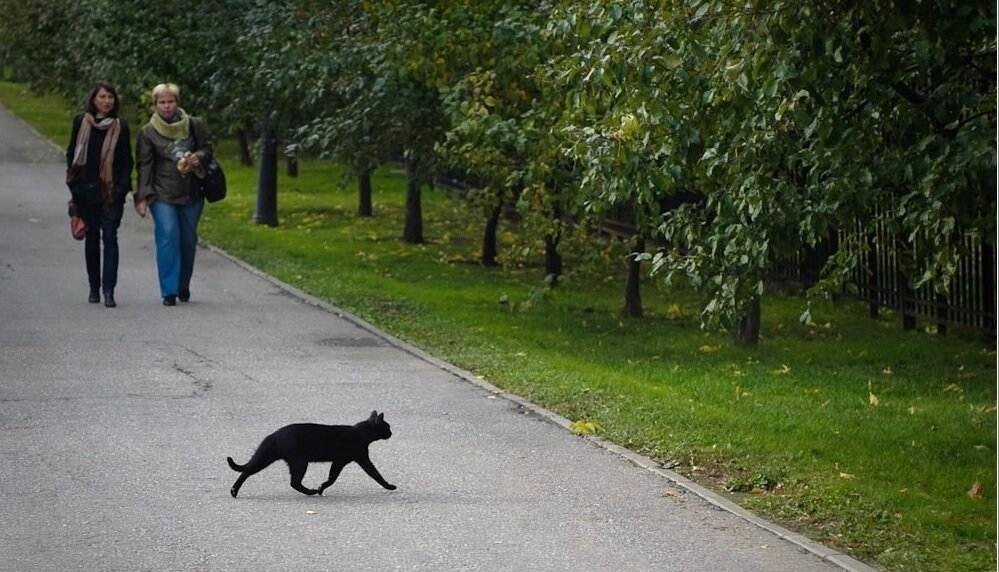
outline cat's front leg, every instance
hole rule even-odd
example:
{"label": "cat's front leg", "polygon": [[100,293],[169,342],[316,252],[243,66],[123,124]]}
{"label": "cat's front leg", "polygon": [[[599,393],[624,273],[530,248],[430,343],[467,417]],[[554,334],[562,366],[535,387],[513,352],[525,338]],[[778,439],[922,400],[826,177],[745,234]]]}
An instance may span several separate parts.
{"label": "cat's front leg", "polygon": [[397,487],[387,482],[380,474],[369,458],[357,459],[358,463],[367,474],[384,488],[388,490],[396,490]]}
{"label": "cat's front leg", "polygon": [[346,463],[334,462],[331,466],[328,480],[321,485],[318,490],[318,494],[322,495],[326,489],[334,484],[342,470],[345,467]]}

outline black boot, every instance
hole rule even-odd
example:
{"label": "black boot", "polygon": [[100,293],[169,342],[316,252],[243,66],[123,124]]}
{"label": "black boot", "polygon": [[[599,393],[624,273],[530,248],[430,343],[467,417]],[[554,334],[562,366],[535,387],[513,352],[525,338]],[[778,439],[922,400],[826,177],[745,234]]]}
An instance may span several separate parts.
{"label": "black boot", "polygon": [[114,297],[113,290],[104,290],[104,303],[105,307],[112,308],[116,307],[116,303]]}
{"label": "black boot", "polygon": [[180,302],[188,302],[190,299],[190,289],[183,289],[179,291],[178,298]]}
{"label": "black boot", "polygon": [[163,298],[163,306],[176,306],[177,302],[177,298],[176,295],[168,295]]}
{"label": "black boot", "polygon": [[100,294],[99,289],[95,288],[91,288],[88,299],[89,303],[100,303]]}

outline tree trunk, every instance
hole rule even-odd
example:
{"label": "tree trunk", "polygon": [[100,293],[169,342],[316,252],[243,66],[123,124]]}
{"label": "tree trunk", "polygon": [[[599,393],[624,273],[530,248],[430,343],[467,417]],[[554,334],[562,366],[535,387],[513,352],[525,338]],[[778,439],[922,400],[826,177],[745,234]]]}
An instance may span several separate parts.
{"label": "tree trunk", "polygon": [[911,285],[909,275],[901,270],[898,271],[899,295],[899,301],[900,311],[902,318],[902,326],[904,331],[911,331],[915,330],[917,325],[915,312],[916,308],[916,294]]}
{"label": "tree trunk", "polygon": [[247,166],[253,166],[253,158],[251,153],[248,132],[244,129],[237,130],[237,135],[240,152],[240,160],[242,165]]}
{"label": "tree trunk", "polygon": [[277,209],[277,163],[276,140],[273,134],[265,131],[260,141],[260,160],[256,209],[253,220],[257,224],[264,224],[270,226],[278,226]]}
{"label": "tree trunk", "polygon": [[483,238],[481,260],[481,265],[492,267],[497,266],[497,257],[498,253],[497,236],[498,225],[503,208],[503,203],[499,202],[492,211],[487,221]]}
{"label": "tree trunk", "polygon": [[980,252],[981,265],[982,283],[984,317],[983,324],[986,330],[993,333],[996,333],[996,280],[995,247],[986,240],[982,240]]}
{"label": "tree trunk", "polygon": [[374,169],[364,168],[359,173],[359,200],[358,215],[364,217],[373,217],[372,196],[371,176]]}
{"label": "tree trunk", "polygon": [[403,241],[416,244],[424,242],[423,233],[421,201],[421,182],[418,170],[418,160],[414,158],[406,158],[407,191],[406,196],[405,221]]}
{"label": "tree trunk", "polygon": [[[545,244],[545,258],[544,262],[545,272],[545,278],[551,288],[558,285],[558,281],[562,271],[562,258],[558,251],[558,246],[561,236],[557,226],[556,229],[552,234],[546,235],[544,240]],[[552,184],[554,197],[552,215],[553,219],[556,221],[556,225],[561,225],[561,209],[558,196],[558,188],[557,184]]]}
{"label": "tree trunk", "polygon": [[877,245],[875,234],[871,233],[867,238],[868,250],[867,259],[868,279],[868,295],[869,317],[875,319],[879,317],[880,301]]}
{"label": "tree trunk", "polygon": [[637,254],[645,252],[645,241],[644,237],[636,236],[634,243],[634,251],[627,256],[628,261],[627,265],[628,269],[623,314],[629,317],[641,318],[643,314],[640,291],[641,263],[637,258]]}
{"label": "tree trunk", "polygon": [[735,342],[737,346],[752,347],[758,346],[759,338],[761,322],[761,313],[760,300],[757,296],[750,303],[746,314],[740,319],[737,330],[735,334]]}
{"label": "tree trunk", "polygon": [[545,277],[551,287],[557,286],[559,278],[562,272],[562,258],[558,251],[558,246],[560,239],[559,233],[547,235],[544,240],[545,246],[544,266],[545,270]]}

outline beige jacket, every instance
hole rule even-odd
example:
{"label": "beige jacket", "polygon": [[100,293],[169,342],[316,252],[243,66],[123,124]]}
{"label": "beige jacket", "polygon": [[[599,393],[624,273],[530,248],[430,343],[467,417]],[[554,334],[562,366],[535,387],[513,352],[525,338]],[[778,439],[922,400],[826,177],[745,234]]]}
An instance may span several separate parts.
{"label": "beige jacket", "polygon": [[[151,124],[147,123],[138,133],[137,140],[136,159],[138,176],[135,200],[161,200],[167,203],[185,205],[203,198],[193,185],[194,176],[203,177],[205,174],[204,167],[211,158],[212,147],[204,122],[199,118],[191,116],[188,137],[176,140],[170,139],[159,134]],[[191,151],[199,156],[202,166],[190,173],[185,175],[178,170],[177,163],[186,151]]]}

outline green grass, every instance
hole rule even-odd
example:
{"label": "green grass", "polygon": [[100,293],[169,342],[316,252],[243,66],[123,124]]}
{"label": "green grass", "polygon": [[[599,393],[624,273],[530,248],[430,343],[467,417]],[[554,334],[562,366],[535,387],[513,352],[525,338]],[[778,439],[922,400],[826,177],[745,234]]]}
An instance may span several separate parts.
{"label": "green grass", "polygon": [[[813,308],[814,325],[799,324],[802,299],[774,294],[765,299],[762,345],[754,350],[733,347],[727,335],[703,332],[697,325],[697,299],[691,292],[667,290],[648,280],[643,287],[646,318],[622,319],[624,246],[613,241],[575,239],[565,246],[567,274],[558,290],[545,290],[537,257],[504,269],[484,269],[475,264],[483,218],[463,202],[439,192],[424,193],[425,245],[401,243],[403,180],[386,168],[375,177],[375,218],[356,217],[357,192],[335,164],[304,159],[300,178],[279,177],[279,228],[252,225],[257,172],[239,165],[234,145],[222,144],[218,154],[230,181],[230,197],[205,209],[202,237],[286,282],[334,303],[458,366],[574,420],[599,424],[602,436],[664,462],[704,484],[730,493],[742,504],[816,540],[845,549],[858,558],[891,570],[995,571],[996,512],[996,343],[959,330],[947,336],[901,332],[895,319],[869,320],[864,305],[846,300]],[[59,101],[21,96],[17,86],[0,83],[0,100],[61,144],[68,126],[58,131],[59,121],[68,121]],[[503,223],[503,253],[535,246],[517,236],[515,225]],[[980,497],[967,494],[976,481],[983,486]]]}

